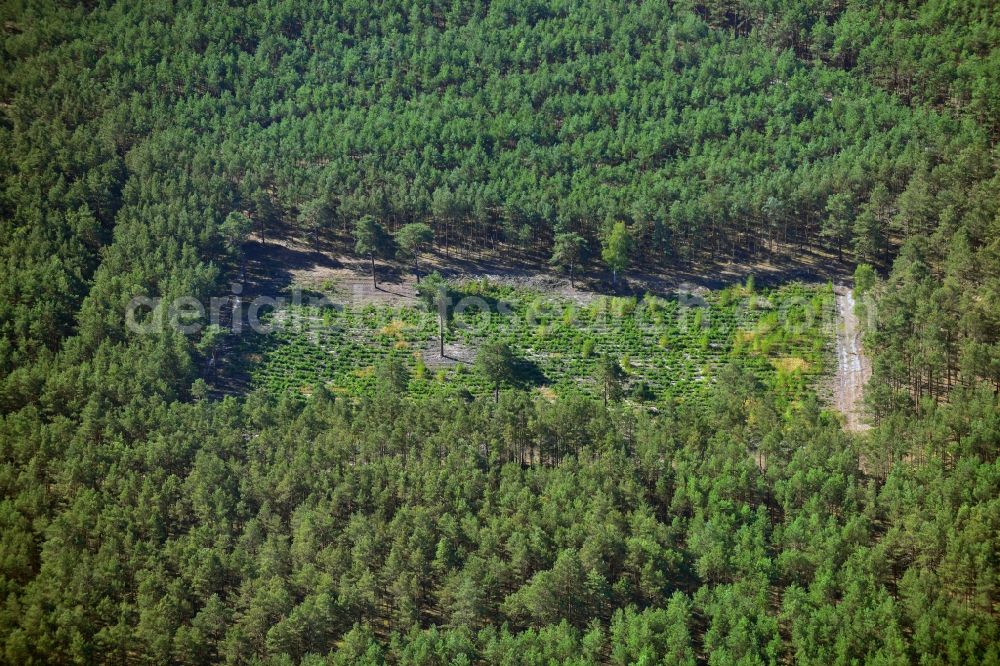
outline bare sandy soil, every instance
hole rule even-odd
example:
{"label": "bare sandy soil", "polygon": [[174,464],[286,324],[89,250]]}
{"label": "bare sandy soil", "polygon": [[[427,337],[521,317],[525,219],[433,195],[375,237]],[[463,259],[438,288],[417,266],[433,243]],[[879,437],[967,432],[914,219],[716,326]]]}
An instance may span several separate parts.
{"label": "bare sandy soil", "polygon": [[833,395],[835,407],[845,416],[845,427],[852,431],[866,430],[869,426],[863,422],[863,395],[864,387],[871,374],[871,366],[862,349],[861,336],[858,320],[854,312],[854,299],[852,290],[843,286],[835,286],[838,326],[836,341],[837,368],[834,380]]}

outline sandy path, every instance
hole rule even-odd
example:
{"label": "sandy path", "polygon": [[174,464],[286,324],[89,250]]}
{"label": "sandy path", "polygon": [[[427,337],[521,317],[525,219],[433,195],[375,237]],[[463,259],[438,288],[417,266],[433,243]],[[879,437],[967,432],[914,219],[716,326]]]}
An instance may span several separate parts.
{"label": "sandy path", "polygon": [[837,368],[834,384],[834,402],[836,407],[845,417],[845,427],[852,431],[866,430],[869,426],[863,422],[863,406],[862,402],[864,387],[871,374],[870,362],[863,353],[861,342],[861,333],[857,317],[854,312],[855,300],[851,289],[838,285],[835,289],[839,325],[836,342]]}

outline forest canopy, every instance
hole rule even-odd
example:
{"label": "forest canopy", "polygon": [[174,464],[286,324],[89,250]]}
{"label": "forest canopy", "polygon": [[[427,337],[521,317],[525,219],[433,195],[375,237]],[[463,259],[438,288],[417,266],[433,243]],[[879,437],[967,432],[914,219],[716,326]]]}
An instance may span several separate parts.
{"label": "forest canopy", "polygon": [[[0,263],[0,660],[6,663],[811,663],[1000,663],[1000,403],[1000,195],[996,142],[1000,128],[1000,9],[992,2],[568,2],[386,0],[367,2],[7,2],[0,7]],[[319,386],[309,398],[258,391],[221,397],[208,391],[205,376],[224,331],[139,333],[126,326],[127,304],[135,297],[207,299],[243,277],[248,244],[288,236],[335,247],[372,263],[394,250],[408,272],[422,272],[422,253],[448,260],[483,252],[576,273],[585,262],[603,261],[614,273],[679,267],[694,273],[708,260],[792,261],[808,252],[858,272],[855,290],[875,371],[865,393],[870,431],[848,433],[820,394],[784,400],[736,361],[715,373],[703,403],[619,400],[623,365],[599,356],[601,396],[549,399],[521,390],[500,390],[513,362],[502,343],[485,349],[478,366],[493,378],[488,395],[406,395],[406,367],[378,367],[375,380],[382,390],[348,399]],[[433,304],[441,276],[430,274],[424,293]]]}

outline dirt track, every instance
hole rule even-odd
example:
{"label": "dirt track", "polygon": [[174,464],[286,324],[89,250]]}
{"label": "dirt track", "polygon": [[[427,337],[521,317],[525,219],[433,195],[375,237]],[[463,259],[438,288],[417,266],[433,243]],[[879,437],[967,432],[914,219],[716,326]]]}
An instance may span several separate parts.
{"label": "dirt track", "polygon": [[869,428],[862,420],[863,414],[862,403],[864,387],[871,374],[870,363],[863,353],[859,323],[854,311],[854,299],[852,289],[838,285],[835,289],[839,325],[837,331],[836,345],[837,369],[834,381],[834,405],[845,417],[845,427],[851,431],[860,431]]}

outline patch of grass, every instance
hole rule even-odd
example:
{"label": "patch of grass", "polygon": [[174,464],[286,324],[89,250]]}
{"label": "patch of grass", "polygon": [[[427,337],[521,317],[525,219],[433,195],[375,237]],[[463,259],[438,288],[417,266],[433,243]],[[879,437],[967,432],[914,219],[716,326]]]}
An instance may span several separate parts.
{"label": "patch of grass", "polygon": [[800,372],[806,372],[809,367],[809,363],[802,358],[798,357],[783,357],[770,360],[778,371],[787,373]]}

